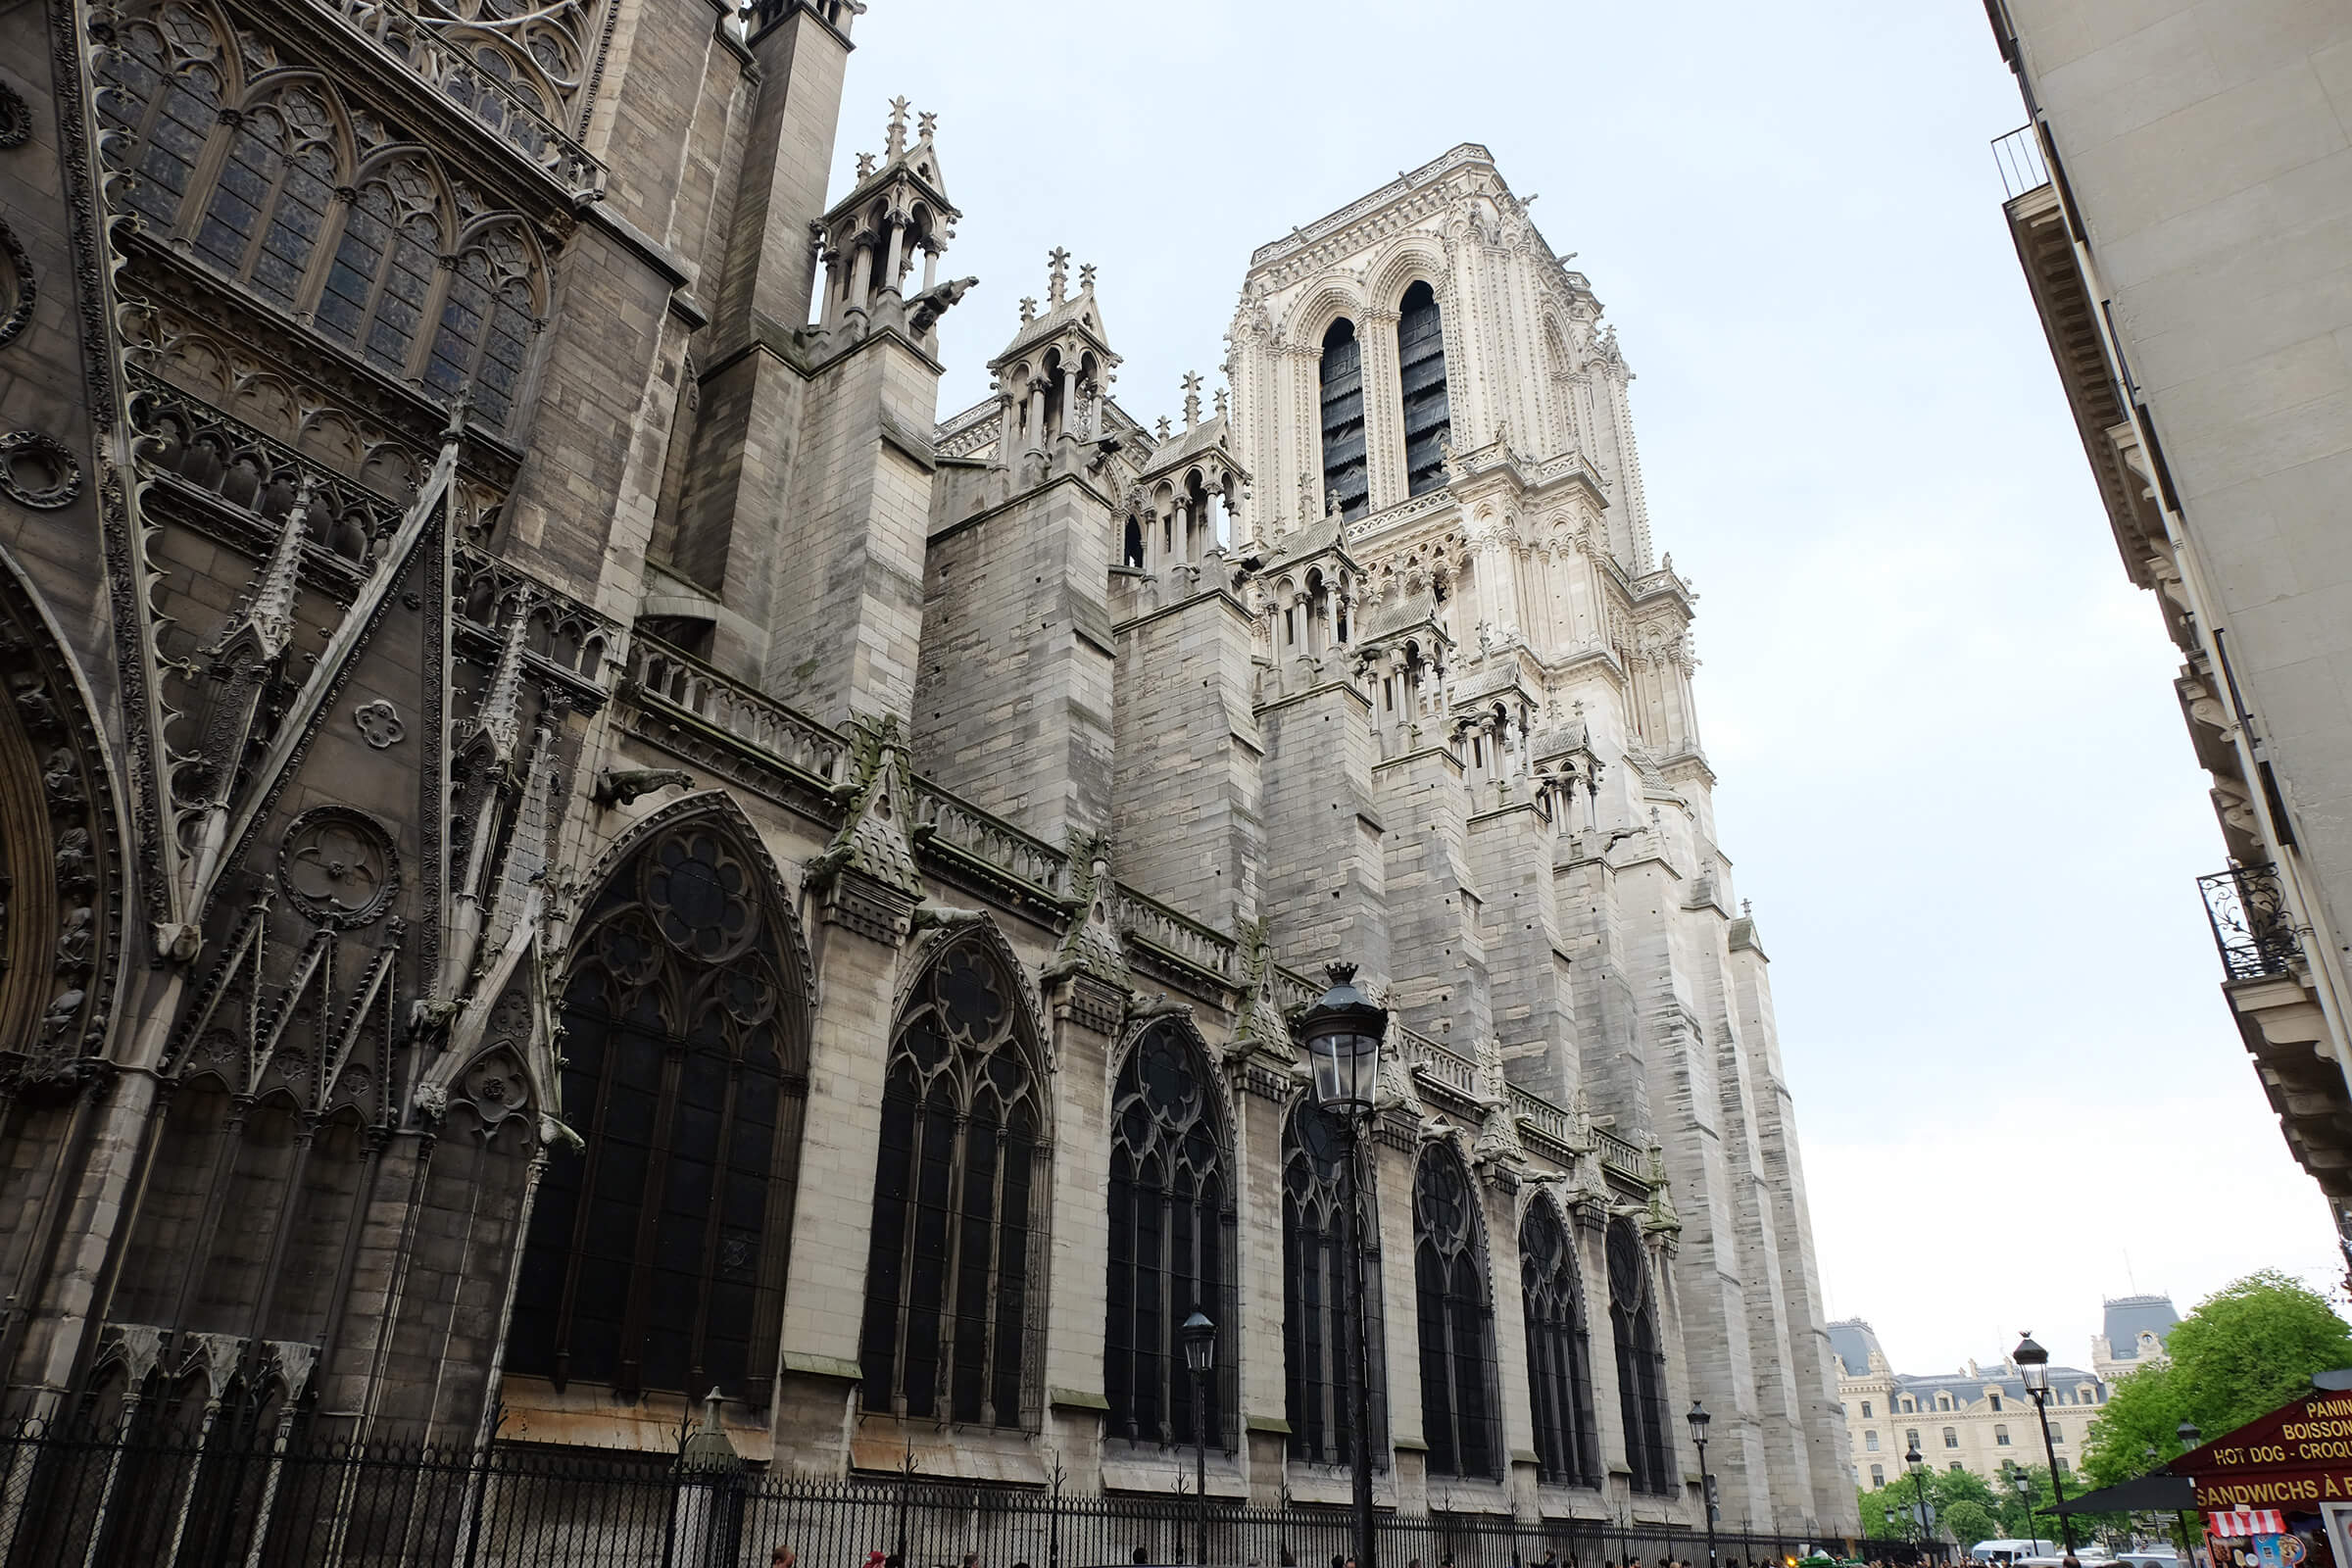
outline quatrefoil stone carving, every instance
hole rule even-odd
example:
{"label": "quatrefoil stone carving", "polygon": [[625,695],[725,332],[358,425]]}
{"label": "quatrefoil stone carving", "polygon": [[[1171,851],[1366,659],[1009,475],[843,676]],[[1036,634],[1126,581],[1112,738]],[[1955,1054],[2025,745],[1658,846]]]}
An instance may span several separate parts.
{"label": "quatrefoil stone carving", "polygon": [[393,704],[387,700],[378,699],[362,706],[354,711],[354,721],[362,736],[371,748],[383,750],[405,738],[405,724]]}

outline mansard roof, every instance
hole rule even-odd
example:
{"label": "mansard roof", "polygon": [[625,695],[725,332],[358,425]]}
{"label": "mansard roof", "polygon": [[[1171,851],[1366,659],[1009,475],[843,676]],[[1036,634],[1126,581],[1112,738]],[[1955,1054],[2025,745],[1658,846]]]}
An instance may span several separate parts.
{"label": "mansard roof", "polygon": [[2144,1332],[2153,1333],[2160,1345],[2169,1339],[2170,1332],[2180,1320],[2168,1295],[2135,1295],[2105,1301],[2103,1332],[2114,1360],[2137,1359],[2139,1335]]}

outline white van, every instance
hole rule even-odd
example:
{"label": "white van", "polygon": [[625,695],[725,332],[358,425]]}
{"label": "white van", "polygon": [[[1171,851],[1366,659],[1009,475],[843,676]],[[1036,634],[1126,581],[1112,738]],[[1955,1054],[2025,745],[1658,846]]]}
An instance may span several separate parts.
{"label": "white van", "polygon": [[2048,1557],[2054,1560],[2059,1553],[2058,1544],[2047,1540],[2003,1539],[1981,1541],[1970,1549],[1970,1558],[1978,1564],[2015,1564],[2031,1557]]}

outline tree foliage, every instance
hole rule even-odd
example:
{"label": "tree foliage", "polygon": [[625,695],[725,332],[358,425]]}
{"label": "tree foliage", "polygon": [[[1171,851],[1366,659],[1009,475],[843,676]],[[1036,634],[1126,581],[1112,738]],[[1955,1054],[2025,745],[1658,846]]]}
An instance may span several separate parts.
{"label": "tree foliage", "polygon": [[2167,1342],[2170,1363],[2143,1368],[2119,1381],[2090,1431],[2082,1456],[2082,1471],[2095,1485],[2110,1485],[2140,1474],[2183,1451],[2175,1430],[2185,1416],[2208,1442],[2307,1393],[2313,1373],[2352,1365],[2352,1329],[2322,1297],[2280,1271],[2264,1269],[2233,1282],[2201,1302],[2174,1328]]}

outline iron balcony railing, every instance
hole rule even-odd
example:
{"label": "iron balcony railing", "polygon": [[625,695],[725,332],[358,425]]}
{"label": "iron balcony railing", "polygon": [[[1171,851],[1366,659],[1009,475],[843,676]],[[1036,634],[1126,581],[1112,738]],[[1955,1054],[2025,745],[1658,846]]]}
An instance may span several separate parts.
{"label": "iron balcony railing", "polygon": [[2004,183],[2005,199],[2011,199],[2050,182],[2050,176],[2034,125],[2029,123],[1992,140],[1991,147]]}
{"label": "iron balcony railing", "polygon": [[2198,879],[2214,938],[2230,981],[2257,979],[2288,973],[2301,955],[2295,929],[2286,909],[2281,883],[2273,865],[2230,868]]}

